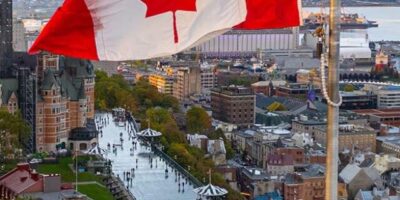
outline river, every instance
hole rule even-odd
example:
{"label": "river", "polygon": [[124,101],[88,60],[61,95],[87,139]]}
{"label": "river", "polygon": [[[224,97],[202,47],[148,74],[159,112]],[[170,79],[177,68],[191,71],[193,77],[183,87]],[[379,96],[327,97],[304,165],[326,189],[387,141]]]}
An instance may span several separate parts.
{"label": "river", "polygon": [[[365,16],[368,20],[373,21],[377,21],[380,27],[375,28],[371,28],[364,30],[356,30],[362,32],[367,31],[369,36],[370,41],[380,41],[384,40],[388,41],[400,41],[400,7],[346,7],[342,9],[346,13],[357,13],[361,16]],[[320,12],[321,8],[316,7],[312,8],[306,7],[308,8],[303,8],[303,11],[308,12]],[[330,9],[323,9],[323,12],[328,13]]]}

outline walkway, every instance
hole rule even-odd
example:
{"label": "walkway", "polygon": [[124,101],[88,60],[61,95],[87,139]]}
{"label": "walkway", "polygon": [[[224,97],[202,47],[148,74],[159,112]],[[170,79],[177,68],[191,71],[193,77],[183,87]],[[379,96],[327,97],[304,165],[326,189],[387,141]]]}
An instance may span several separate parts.
{"label": "walkway", "polygon": [[[100,114],[96,116],[104,119],[108,117],[109,121],[102,129],[103,134],[99,136],[99,146],[107,151],[104,157],[112,161],[112,170],[115,175],[120,177],[128,187],[137,200],[192,200],[196,199],[196,195],[193,191],[193,186],[190,181],[170,166],[161,158],[150,151],[150,148],[145,146],[129,135],[127,129],[131,129],[127,126],[120,127],[113,123],[111,114]],[[124,172],[131,172],[134,168],[134,172],[129,176],[124,176]],[[132,180],[127,181],[126,177],[133,177]],[[136,149],[133,148],[133,142],[136,142]],[[133,130],[131,132],[134,136],[137,132]],[[113,144],[117,145],[113,153]],[[164,172],[168,168],[168,173]],[[110,144],[110,148],[108,148],[108,143]],[[123,139],[122,144],[121,143],[121,138]],[[122,137],[119,136],[122,132]],[[132,154],[131,149],[134,149]]]}

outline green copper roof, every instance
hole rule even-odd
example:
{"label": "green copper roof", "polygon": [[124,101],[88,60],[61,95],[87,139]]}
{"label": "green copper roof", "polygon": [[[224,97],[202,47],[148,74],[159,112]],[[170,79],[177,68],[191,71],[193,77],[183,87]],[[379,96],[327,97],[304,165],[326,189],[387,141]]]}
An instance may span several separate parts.
{"label": "green copper roof", "polygon": [[0,79],[1,91],[1,96],[3,104],[8,102],[9,99],[13,92],[17,93],[18,89],[18,83],[17,79]]}

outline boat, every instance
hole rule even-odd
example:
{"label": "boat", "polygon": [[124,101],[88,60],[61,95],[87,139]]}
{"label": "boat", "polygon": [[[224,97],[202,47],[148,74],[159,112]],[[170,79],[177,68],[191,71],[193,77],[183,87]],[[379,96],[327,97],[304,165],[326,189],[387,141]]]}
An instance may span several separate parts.
{"label": "boat", "polygon": [[[360,17],[357,13],[351,14],[342,13],[341,22],[341,29],[365,29],[379,26],[376,21],[372,21],[368,20],[364,17]],[[303,30],[315,29],[321,26],[325,23],[327,23],[329,17],[327,14],[321,13],[310,13],[304,20],[304,25],[300,27]]]}

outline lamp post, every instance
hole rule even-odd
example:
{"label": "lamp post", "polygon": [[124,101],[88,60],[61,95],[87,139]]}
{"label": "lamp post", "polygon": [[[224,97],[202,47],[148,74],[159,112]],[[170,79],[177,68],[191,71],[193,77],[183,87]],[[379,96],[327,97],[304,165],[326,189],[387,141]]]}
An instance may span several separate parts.
{"label": "lamp post", "polygon": [[[326,140],[327,140],[326,146],[327,154],[326,163],[325,186],[326,184],[325,195],[325,200],[337,200],[338,192],[338,129],[339,107],[328,103],[327,130]],[[339,72],[340,40],[340,36],[341,0],[330,0],[330,7],[329,30],[329,44],[328,67],[328,81],[327,85],[328,89],[328,95],[332,98],[335,103],[339,101],[338,91],[339,87]]]}

